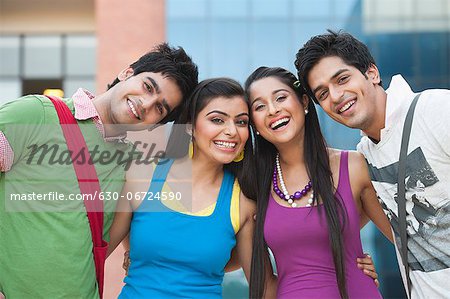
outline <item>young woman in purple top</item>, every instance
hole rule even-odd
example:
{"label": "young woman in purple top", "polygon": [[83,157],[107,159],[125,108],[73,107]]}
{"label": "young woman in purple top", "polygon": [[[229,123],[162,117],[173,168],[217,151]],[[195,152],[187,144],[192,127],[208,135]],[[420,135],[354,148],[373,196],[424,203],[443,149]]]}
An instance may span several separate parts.
{"label": "young woman in purple top", "polygon": [[370,218],[386,237],[392,240],[389,223],[383,212],[371,183],[364,158],[356,152],[346,152],[327,148],[321,132],[314,103],[305,98],[295,76],[285,69],[261,67],[250,75],[246,82],[245,87],[251,107],[250,116],[256,130],[255,141],[256,164],[258,176],[257,217],[253,251],[250,290],[250,298],[260,298],[264,292],[268,259],[267,255],[268,247],[272,250],[277,265],[278,279],[277,298],[381,298],[373,280],[357,267],[356,259],[363,256],[359,230]]}

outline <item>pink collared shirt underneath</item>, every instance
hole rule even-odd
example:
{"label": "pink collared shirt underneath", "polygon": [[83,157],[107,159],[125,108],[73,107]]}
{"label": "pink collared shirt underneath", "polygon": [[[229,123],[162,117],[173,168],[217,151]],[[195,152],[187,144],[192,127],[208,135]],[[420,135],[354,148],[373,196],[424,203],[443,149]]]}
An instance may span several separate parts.
{"label": "pink collared shirt underneath", "polygon": [[[85,89],[79,88],[72,97],[74,103],[75,113],[74,117],[78,120],[83,120],[92,119],[96,127],[100,133],[103,137],[105,141],[110,142],[124,139],[127,135],[123,135],[111,137],[105,137],[105,133],[104,126],[94,105],[92,100],[94,97],[94,95]],[[3,172],[9,171],[11,169],[14,159],[14,153],[6,137],[2,131],[0,131],[0,171]]]}

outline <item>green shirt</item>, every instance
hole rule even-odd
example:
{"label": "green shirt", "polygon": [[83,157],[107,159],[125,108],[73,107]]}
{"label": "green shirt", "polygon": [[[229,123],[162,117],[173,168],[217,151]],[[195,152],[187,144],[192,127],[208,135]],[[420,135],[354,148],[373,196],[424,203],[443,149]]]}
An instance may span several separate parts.
{"label": "green shirt", "polygon": [[[55,109],[52,103],[44,96],[26,96],[18,100],[6,104],[0,108],[0,129],[6,136],[14,152],[14,161],[11,170],[0,175],[0,290],[8,299],[25,298],[98,298],[98,293],[92,251],[92,240],[87,215],[82,200],[51,200],[51,193],[67,198],[80,194],[78,183],[72,164],[67,161],[67,148]],[[108,197],[117,199],[124,182],[125,163],[117,163],[128,158],[129,144],[117,142],[105,142],[92,120],[77,121],[91,153],[95,148],[101,154],[108,155],[116,154],[117,159],[109,162],[104,159],[94,164],[100,183],[101,191],[111,192]],[[116,200],[104,200],[104,239],[108,241],[108,235],[113,216]],[[73,100],[65,99],[66,103],[74,114]],[[94,162],[98,160],[99,154],[95,156],[90,155]],[[38,153],[33,153],[39,146],[43,146]],[[48,152],[43,154],[45,146]]]}

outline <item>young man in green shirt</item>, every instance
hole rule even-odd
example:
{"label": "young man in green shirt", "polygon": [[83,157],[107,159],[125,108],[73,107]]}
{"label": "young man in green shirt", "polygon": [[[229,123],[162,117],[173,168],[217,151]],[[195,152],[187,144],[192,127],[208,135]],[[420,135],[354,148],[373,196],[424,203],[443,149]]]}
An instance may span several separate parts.
{"label": "young man in green shirt", "polygon": [[[30,95],[8,103],[0,107],[0,290],[8,299],[21,298],[99,298],[92,250],[92,239],[88,219],[72,163],[68,159],[66,143],[54,105],[46,96]],[[105,192],[103,238],[107,240],[116,201],[113,196],[121,193],[130,145],[123,141],[127,131],[147,129],[152,125],[164,123],[175,120],[198,80],[197,67],[182,48],[174,48],[161,44],[119,73],[106,92],[95,96],[80,88],[70,99],[63,99],[75,118],[86,142],[98,178],[101,191]],[[107,191],[111,200],[106,200]]]}

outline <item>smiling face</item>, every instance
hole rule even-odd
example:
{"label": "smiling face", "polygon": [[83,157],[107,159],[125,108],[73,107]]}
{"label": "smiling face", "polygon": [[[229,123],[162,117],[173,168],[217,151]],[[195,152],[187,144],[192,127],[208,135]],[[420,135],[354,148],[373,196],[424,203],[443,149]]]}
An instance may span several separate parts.
{"label": "smiling face", "polygon": [[336,121],[351,128],[357,128],[364,131],[368,130],[380,121],[380,117],[384,122],[384,114],[379,112],[384,110],[381,106],[383,101],[378,100],[379,94],[376,90],[383,89],[379,86],[380,78],[378,70],[374,64],[363,74],[356,68],[345,63],[341,58],[334,56],[322,58],[310,71],[307,78],[309,87],[315,96],[320,105],[329,116]]}
{"label": "smiling face", "polygon": [[267,77],[255,81],[250,85],[249,92],[251,107],[251,113],[255,127],[262,137],[276,146],[298,140],[304,137],[305,108],[308,101],[300,102],[297,95],[292,88],[285,84],[275,77]]}
{"label": "smiling face", "polygon": [[235,157],[242,151],[249,136],[249,131],[248,126],[249,120],[248,107],[243,97],[239,96],[235,96],[231,98],[218,97],[211,100],[199,113],[196,118],[193,135],[194,151],[194,159],[205,157],[221,164],[226,164],[232,162]]}
{"label": "smiling face", "polygon": [[118,124],[123,125],[129,130],[139,130],[149,125],[158,123],[166,116],[177,106],[182,102],[182,94],[177,84],[171,79],[164,76],[160,73],[145,72],[133,75],[133,69],[129,68],[121,72],[118,77],[120,82],[111,88],[110,103],[109,124]]}

